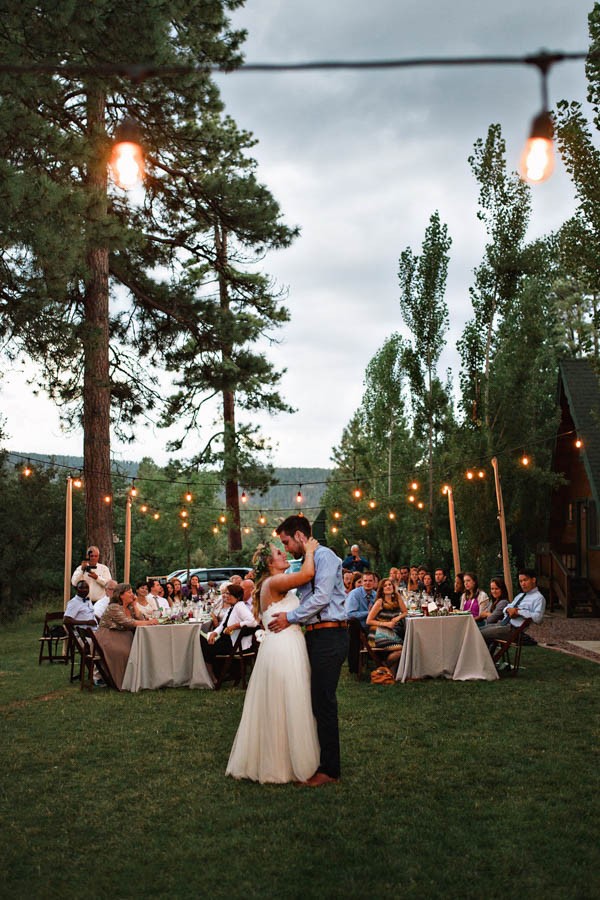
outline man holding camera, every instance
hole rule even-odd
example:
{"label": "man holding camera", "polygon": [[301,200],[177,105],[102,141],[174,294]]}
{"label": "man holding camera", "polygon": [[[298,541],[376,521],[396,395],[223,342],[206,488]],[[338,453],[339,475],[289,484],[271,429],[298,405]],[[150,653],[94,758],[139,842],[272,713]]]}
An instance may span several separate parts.
{"label": "man holding camera", "polygon": [[78,582],[85,581],[89,586],[89,599],[93,603],[105,596],[105,589],[107,582],[111,580],[111,574],[107,566],[99,563],[99,548],[91,545],[88,549],[86,558],[75,571],[72,577],[71,582],[73,586],[77,586]]}

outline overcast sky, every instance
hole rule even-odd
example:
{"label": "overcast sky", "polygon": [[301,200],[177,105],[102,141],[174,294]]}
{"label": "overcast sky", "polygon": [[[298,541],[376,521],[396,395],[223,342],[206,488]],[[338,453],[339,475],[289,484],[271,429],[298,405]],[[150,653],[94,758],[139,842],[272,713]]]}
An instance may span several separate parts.
{"label": "overcast sky", "polygon": [[[268,255],[263,267],[286,291],[292,321],[276,334],[280,343],[267,351],[277,366],[288,369],[281,386],[285,398],[298,410],[294,415],[257,419],[273,443],[275,465],[325,466],[362,395],[365,368],[388,334],[402,328],[398,298],[398,257],[407,245],[419,252],[430,214],[437,208],[452,238],[447,294],[451,324],[441,372],[450,366],[457,378],[459,366],[454,346],[470,313],[468,290],[486,238],[477,217],[477,187],[467,162],[475,140],[494,122],[501,123],[511,165],[516,165],[532,119],[541,107],[539,74],[533,68],[499,66],[456,69],[436,68],[402,70],[232,74],[217,77],[228,112],[260,141],[253,152],[259,164],[258,175],[278,199],[288,224],[301,226],[301,235],[290,249]],[[502,4],[474,0],[369,0],[247,0],[246,7],[235,14],[232,23],[249,31],[245,51],[247,62],[396,58],[427,56],[523,54],[540,50],[585,51],[589,45],[587,19],[593,0],[505,0]],[[0,398],[11,450],[82,454],[82,434],[63,435],[50,402],[32,396],[23,376],[12,371],[0,384]],[[534,189],[530,239],[555,229],[574,211],[573,189],[559,162],[553,178]],[[550,104],[564,98],[585,101],[584,62],[567,62],[554,66],[549,79]],[[138,442],[125,448],[114,446],[116,458],[135,459],[150,454],[161,464],[169,457],[160,451],[168,436],[148,426],[138,429]]]}

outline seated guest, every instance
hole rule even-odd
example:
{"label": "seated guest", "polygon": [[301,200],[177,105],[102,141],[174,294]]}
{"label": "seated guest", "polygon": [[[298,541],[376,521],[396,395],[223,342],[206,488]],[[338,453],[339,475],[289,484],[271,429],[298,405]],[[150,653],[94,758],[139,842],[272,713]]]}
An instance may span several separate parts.
{"label": "seated guest", "polygon": [[[434,595],[436,600],[443,600],[448,598],[454,607],[458,607],[459,603],[460,595],[457,597],[445,569],[441,567],[437,567],[434,572]],[[462,592],[464,591],[464,584]]]}
{"label": "seated guest", "polygon": [[252,596],[254,588],[254,582],[250,579],[245,579],[241,581],[241,585],[243,592],[243,597],[244,601],[250,610],[252,611],[253,607],[253,598]]}
{"label": "seated guest", "polygon": [[369,563],[368,559],[360,555],[360,549],[358,544],[352,545],[350,555],[346,556],[342,563],[342,568],[355,572],[363,572],[369,568]]}
{"label": "seated guest", "polygon": [[199,576],[195,574],[190,577],[189,584],[185,592],[186,598],[189,602],[199,603],[203,598],[204,592],[200,584]]}
{"label": "seated guest", "polygon": [[241,585],[242,581],[242,577],[238,574],[234,574],[230,576],[230,583],[233,584]]}
{"label": "seated guest", "polygon": [[[224,617],[215,630],[209,633],[207,639],[201,639],[202,650],[210,676],[216,684],[217,679],[214,672],[214,663],[217,656],[229,653],[233,647],[232,635],[244,626],[253,627],[257,626],[256,620],[244,601],[242,586],[235,584],[230,584],[223,593],[223,600],[226,611]],[[252,636],[248,635],[242,638],[242,647],[245,651],[251,646]]]}
{"label": "seated guest", "polygon": [[469,572],[464,574],[464,582],[465,590],[461,598],[460,609],[471,613],[480,627],[484,624],[485,614],[490,606],[490,601],[488,595],[483,591],[479,589],[477,576],[473,573]]}
{"label": "seated guest", "polygon": [[425,572],[423,576],[423,593],[428,601],[434,599],[434,585],[432,576],[429,572]]}
{"label": "seated guest", "polygon": [[170,609],[169,601],[164,596],[164,590],[159,580],[157,579],[152,579],[148,582],[149,590],[148,598],[152,598],[157,607],[157,610],[162,614],[168,613]]}
{"label": "seated guest", "polygon": [[418,567],[417,573],[418,577],[419,590],[423,590],[424,581],[424,577],[427,572],[427,570],[425,566],[422,565]]}
{"label": "seated guest", "polygon": [[540,624],[543,619],[546,603],[545,599],[537,587],[537,575],[533,569],[524,568],[519,571],[519,583],[521,591],[510,605],[505,608],[505,615],[501,623],[486,625],[482,628],[481,633],[493,652],[493,643],[499,640],[504,640],[509,637],[514,629],[520,627],[527,619],[531,619],[535,624]]}
{"label": "seated guest", "polygon": [[485,620],[483,624],[485,627],[501,622],[504,616],[504,611],[509,603],[507,588],[505,583],[502,578],[494,577],[490,583],[490,589],[491,607],[483,613]]}
{"label": "seated guest", "polygon": [[351,591],[362,585],[362,573],[358,572],[352,573],[351,586]]}
{"label": "seated guest", "polygon": [[168,581],[163,588],[163,595],[167,600],[171,609],[174,604],[173,594],[174,594],[172,582]]}
{"label": "seated guest", "polygon": [[344,586],[346,594],[349,594],[352,589],[353,573],[346,569],[343,573],[343,578]]}
{"label": "seated guest", "polygon": [[111,602],[115,587],[117,586],[117,582],[111,579],[105,584],[105,595],[93,604],[95,618],[99,621],[110,602]]}
{"label": "seated guest", "polygon": [[409,573],[408,591],[416,592],[420,590],[419,580],[418,573],[418,567],[415,565],[411,565]]}
{"label": "seated guest", "polygon": [[350,673],[358,673],[358,668],[361,642],[360,637],[361,631],[368,635],[367,616],[375,600],[375,591],[374,578],[372,572],[365,572],[362,577],[362,585],[352,590],[347,594],[345,605],[349,636],[348,662]]}
{"label": "seated guest", "polygon": [[172,589],[172,600],[173,604],[182,604],[185,598],[182,588],[182,584],[179,578],[173,577],[170,582]]}
{"label": "seated guest", "polygon": [[454,589],[457,599],[455,604],[456,608],[460,608],[460,603],[462,596],[465,591],[464,574],[465,573],[459,572],[455,575],[454,585]]}
{"label": "seated guest", "polygon": [[65,625],[81,625],[88,626],[94,629],[98,628],[98,623],[95,617],[93,605],[89,598],[90,589],[88,583],[81,579],[77,584],[76,589],[76,594],[68,603],[64,612],[64,616],[63,620]]}
{"label": "seated guest", "polygon": [[142,620],[135,620],[130,613],[135,597],[130,584],[122,583],[117,585],[114,591],[113,599],[103,614],[97,634],[100,645],[104,653],[109,670],[116,687],[121,690],[134,632],[137,627],[158,624],[156,619]]}
{"label": "seated guest", "polygon": [[400,574],[398,585],[397,585],[399,590],[408,590],[408,586],[410,577],[410,567],[407,564],[401,565],[399,570]]}
{"label": "seated guest", "polygon": [[367,624],[374,632],[373,636],[375,648],[379,650],[389,650],[386,659],[386,664],[393,666],[397,663],[401,655],[404,638],[407,609],[402,598],[393,583],[390,579],[384,579],[378,587],[376,599],[367,617]]}
{"label": "seated guest", "polygon": [[147,584],[139,585],[131,607],[131,611],[135,619],[140,620],[145,620],[154,619],[161,614],[161,612],[153,596],[148,593],[147,586]]}
{"label": "seated guest", "polygon": [[391,567],[389,571],[388,577],[394,584],[397,589],[400,585],[400,572],[399,568],[395,567]]}

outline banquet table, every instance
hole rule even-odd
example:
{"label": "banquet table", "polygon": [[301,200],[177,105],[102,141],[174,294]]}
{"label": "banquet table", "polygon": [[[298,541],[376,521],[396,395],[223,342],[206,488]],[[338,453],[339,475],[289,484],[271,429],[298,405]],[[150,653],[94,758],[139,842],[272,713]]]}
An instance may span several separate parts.
{"label": "banquet table", "polygon": [[162,625],[136,628],[122,687],[124,691],[136,692],[141,690],[183,686],[191,688],[213,688],[213,684],[205,664],[200,645],[200,635],[201,623]]}
{"label": "banquet table", "polygon": [[406,635],[396,677],[397,682],[432,677],[444,677],[454,680],[496,680],[498,675],[487,646],[472,615],[463,615],[410,617],[406,618]]}

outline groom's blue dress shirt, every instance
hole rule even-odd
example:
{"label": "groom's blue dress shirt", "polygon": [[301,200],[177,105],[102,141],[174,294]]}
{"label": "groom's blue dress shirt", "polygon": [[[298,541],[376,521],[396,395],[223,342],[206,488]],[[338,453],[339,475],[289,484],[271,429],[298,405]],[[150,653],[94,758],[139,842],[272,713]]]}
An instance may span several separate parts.
{"label": "groom's blue dress shirt", "polygon": [[367,630],[366,622],[368,614],[374,603],[376,594],[375,589],[368,592],[361,586],[351,591],[350,591],[346,598],[346,611],[348,619],[353,618],[358,620],[363,630]]}
{"label": "groom's blue dress shirt", "polygon": [[314,624],[320,621],[346,621],[345,602],[345,593],[342,576],[342,561],[331,549],[319,545],[315,552],[315,576],[311,581],[297,589],[300,600],[299,607],[287,613],[287,621],[293,624]]}

